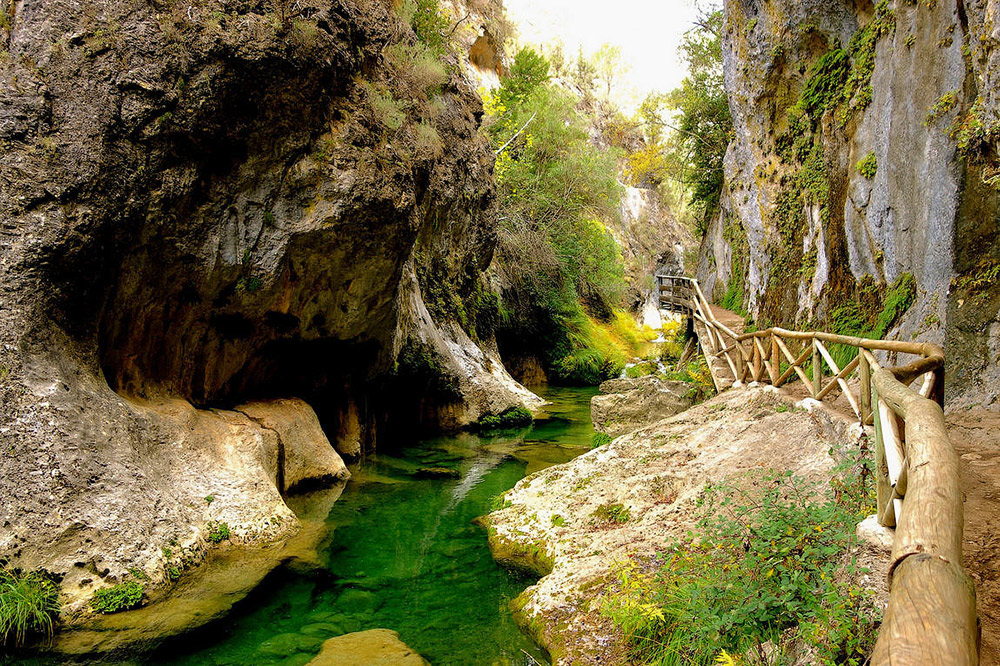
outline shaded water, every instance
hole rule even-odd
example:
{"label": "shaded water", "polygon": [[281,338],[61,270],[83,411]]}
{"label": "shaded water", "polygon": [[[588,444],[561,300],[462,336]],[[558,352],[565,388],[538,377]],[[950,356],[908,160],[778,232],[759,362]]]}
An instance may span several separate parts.
{"label": "shaded water", "polygon": [[[551,402],[546,415],[530,429],[486,438],[468,434],[401,443],[394,449],[381,441],[379,453],[352,467],[353,477],[325,521],[330,531],[315,563],[296,561],[278,568],[225,619],[167,643],[141,660],[145,663],[188,665],[265,664],[299,666],[315,656],[324,640],[345,633],[383,627],[397,631],[403,641],[434,664],[528,664],[545,661],[543,653],[519,631],[511,617],[508,603],[533,581],[503,570],[491,559],[484,531],[470,521],[490,511],[493,499],[526,475],[550,465],[568,461],[590,448],[593,431],[588,407],[594,389],[545,388],[544,395]],[[457,478],[420,478],[419,468],[446,467],[457,472]]]}

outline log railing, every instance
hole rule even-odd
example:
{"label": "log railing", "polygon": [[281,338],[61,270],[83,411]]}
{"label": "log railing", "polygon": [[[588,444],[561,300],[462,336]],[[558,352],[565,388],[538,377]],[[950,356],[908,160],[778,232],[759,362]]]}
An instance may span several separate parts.
{"label": "log railing", "polygon": [[[978,664],[978,632],[974,588],[962,565],[963,512],[957,457],[946,432],[943,410],[945,356],[939,346],[924,343],[866,339],[820,332],[798,332],[775,327],[742,335],[719,323],[696,280],[678,276],[657,276],[661,297],[687,300],[671,310],[685,312],[700,323],[704,334],[700,342],[718,389],[725,385],[720,368],[728,368],[734,381],[771,383],[775,388],[798,378],[816,401],[842,394],[861,423],[874,426],[878,521],[895,530],[890,567],[890,597],[872,659],[876,666],[938,664],[970,665]],[[874,353],[879,352],[917,357],[905,366],[883,368]],[[858,350],[853,359],[841,368],[828,346],[837,344]],[[726,360],[717,370],[711,359]],[[922,384],[913,390],[909,386],[919,378]]]}

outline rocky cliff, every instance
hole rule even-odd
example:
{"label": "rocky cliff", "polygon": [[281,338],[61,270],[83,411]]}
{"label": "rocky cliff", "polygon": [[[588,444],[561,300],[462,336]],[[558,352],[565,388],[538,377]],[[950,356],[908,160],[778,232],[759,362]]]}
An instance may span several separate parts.
{"label": "rocky cliff", "polygon": [[818,326],[841,332],[927,340],[944,345],[949,358],[948,397],[951,404],[997,404],[1000,384],[1000,252],[997,143],[1000,133],[996,89],[999,35],[997,3],[972,0],[870,1],[726,0],[723,69],[736,132],[726,157],[726,185],[721,208],[702,244],[698,277],[719,298],[741,304],[759,324]]}
{"label": "rocky cliff", "polygon": [[386,2],[359,0],[35,1],[0,4],[0,380],[0,525],[0,561],[16,567],[44,569],[60,577],[76,608],[97,588],[123,579],[130,567],[157,582],[165,579],[173,551],[197,560],[217,525],[226,523],[234,540],[257,544],[294,532],[296,520],[282,496],[300,482],[344,478],[347,470],[327,439],[351,457],[397,426],[463,426],[479,416],[536,399],[507,376],[486,336],[475,345],[465,323],[435,305],[444,292],[459,303],[470,300],[494,249],[492,153],[477,132],[482,109],[466,78],[464,60],[426,45]]}

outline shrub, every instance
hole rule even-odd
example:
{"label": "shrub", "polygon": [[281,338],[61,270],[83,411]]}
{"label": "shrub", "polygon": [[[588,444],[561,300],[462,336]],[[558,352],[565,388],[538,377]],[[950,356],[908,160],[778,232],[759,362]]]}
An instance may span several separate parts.
{"label": "shrub", "polygon": [[803,88],[799,102],[800,108],[810,114],[814,122],[826,110],[837,103],[844,90],[844,86],[850,72],[850,60],[849,53],[843,49],[834,49],[821,56],[813,68]]}
{"label": "shrub", "polygon": [[231,538],[230,529],[227,523],[218,521],[210,521],[208,524],[208,528],[207,539],[212,543],[218,543]]}
{"label": "shrub", "polygon": [[477,424],[480,430],[514,429],[527,426],[532,424],[534,419],[530,411],[523,407],[514,407],[506,410],[498,415],[486,415],[480,418]]}
{"label": "shrub", "polygon": [[411,26],[420,42],[439,53],[443,53],[447,46],[447,32],[450,26],[449,20],[443,13],[438,0],[403,0],[400,10],[400,14]]}
{"label": "shrub", "polygon": [[625,369],[626,376],[630,378],[637,378],[656,374],[659,370],[659,365],[653,361],[642,361]]}
{"label": "shrub", "polygon": [[96,591],[90,603],[92,609],[98,613],[109,614],[135,608],[140,605],[144,592],[144,587],[136,581],[124,581],[113,586]]}
{"label": "shrub", "polygon": [[41,572],[24,573],[0,568],[0,645],[21,646],[29,636],[41,635],[47,638],[52,636],[59,612],[58,587],[48,576]]}
{"label": "shrub", "polygon": [[380,90],[375,86],[366,82],[365,86],[368,105],[376,121],[388,129],[394,131],[399,130],[403,125],[406,119],[405,104],[394,99],[390,92]]}
{"label": "shrub", "polygon": [[867,155],[858,162],[856,166],[859,173],[866,179],[872,179],[876,175],[878,166],[877,159],[873,151]]}
{"label": "shrub", "polygon": [[416,125],[415,148],[419,157],[427,159],[440,156],[443,152],[444,146],[439,134],[433,125],[422,122]]}
{"label": "shrub", "polygon": [[770,474],[744,488],[725,485],[707,489],[699,525],[702,538],[681,540],[660,554],[661,567],[653,574],[642,573],[634,564],[618,570],[620,590],[607,598],[603,610],[626,634],[632,658],[641,663],[711,664],[721,650],[740,655],[771,641],[778,645],[787,630],[816,649],[816,663],[863,664],[873,644],[879,613],[868,591],[856,587],[853,581],[861,572],[844,556],[852,541],[856,521],[871,507],[871,483],[856,481],[859,468],[850,461],[838,471],[849,478],[836,487],[852,492],[819,496],[791,473]]}
{"label": "shrub", "polygon": [[[891,285],[887,288],[871,279],[859,281],[852,298],[832,309],[829,317],[834,333],[850,336],[873,339],[883,339],[911,306],[916,298],[916,284],[914,276],[910,273],[904,273]],[[857,347],[836,344],[830,346],[830,353],[842,370],[857,354]]]}
{"label": "shrub", "polygon": [[658,359],[665,363],[674,363],[678,361],[682,355],[684,350],[684,346],[676,340],[672,339],[668,339],[664,342],[660,344]]}
{"label": "shrub", "polygon": [[596,448],[610,443],[613,439],[607,434],[598,432],[593,435],[592,440],[592,448]]}
{"label": "shrub", "polygon": [[1000,261],[988,259],[982,261],[973,268],[952,280],[952,287],[965,292],[977,299],[986,297],[997,292],[997,288],[1000,284]]}
{"label": "shrub", "polygon": [[415,97],[433,95],[448,81],[448,74],[444,65],[433,51],[422,44],[411,45],[399,43],[388,48],[386,52],[386,58],[397,74],[397,79],[402,81],[410,94]]}

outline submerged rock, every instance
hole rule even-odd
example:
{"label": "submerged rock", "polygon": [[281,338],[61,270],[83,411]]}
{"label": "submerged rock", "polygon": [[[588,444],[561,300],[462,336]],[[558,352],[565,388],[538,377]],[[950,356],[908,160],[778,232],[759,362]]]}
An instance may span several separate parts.
{"label": "submerged rock", "polygon": [[694,404],[696,391],[691,384],[679,381],[665,380],[653,374],[645,377],[616,379],[603,382],[599,388],[605,394],[592,397],[591,403],[591,415],[596,430],[612,437],[616,437],[672,416],[689,408]]}
{"label": "submerged rock", "polygon": [[461,477],[461,474],[458,470],[446,467],[423,467],[416,470],[414,474],[415,478],[432,479],[457,479]]}
{"label": "submerged rock", "polygon": [[401,641],[397,632],[386,629],[375,629],[367,631],[352,633],[330,639],[323,643],[322,650],[315,658],[308,662],[307,666],[358,666],[363,664],[367,666],[428,666],[428,662]]}

